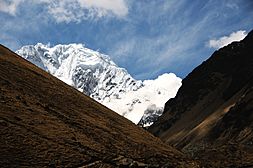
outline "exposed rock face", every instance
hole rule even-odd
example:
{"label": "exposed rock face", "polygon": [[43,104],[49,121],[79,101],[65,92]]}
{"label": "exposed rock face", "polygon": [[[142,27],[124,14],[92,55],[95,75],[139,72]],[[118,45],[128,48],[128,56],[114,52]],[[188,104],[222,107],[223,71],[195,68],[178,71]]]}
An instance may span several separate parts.
{"label": "exposed rock face", "polygon": [[138,125],[142,127],[147,128],[151,125],[157,120],[159,116],[161,116],[163,112],[163,108],[158,109],[160,108],[158,108],[154,105],[150,106],[146,109],[148,110],[145,110],[144,114],[138,124]]}
{"label": "exposed rock face", "polygon": [[22,46],[22,48],[16,51],[17,54],[58,78],[63,81],[96,100],[103,100],[108,97],[118,96],[121,92],[126,92],[136,90],[142,87],[142,83],[132,78],[130,74],[124,69],[117,66],[108,56],[84,47],[84,45],[80,44],[57,45],[53,47],[39,43],[35,45]]}
{"label": "exposed rock face", "polygon": [[239,42],[235,42],[218,50],[206,61],[192,71],[182,82],[182,86],[179,90],[177,96],[166,103],[164,113],[149,129],[150,132],[159,137],[164,141],[196,157],[204,159],[206,158],[205,163],[209,159],[210,165],[225,166],[234,165],[235,167],[240,166],[253,165],[253,149],[252,140],[253,122],[252,118],[253,114],[253,109],[252,102],[253,96],[252,92],[253,80],[253,31],[251,31],[245,39]]}
{"label": "exposed rock face", "polygon": [[[123,68],[119,67],[111,60],[109,56],[87,48],[82,44],[70,44],[64,45],[60,44],[52,46],[39,43],[37,44],[24,46],[16,51],[17,54],[61,80],[89,96],[109,108],[137,124],[139,122],[148,106],[153,106],[158,107],[154,110],[159,110],[164,107],[164,105],[168,98],[174,97],[181,84],[181,79],[172,73],[160,75],[157,79],[140,81],[141,80],[136,80]],[[164,81],[166,81],[166,85],[163,85]]]}
{"label": "exposed rock face", "polygon": [[197,167],[195,163],[185,157],[182,153],[163,143],[161,141],[123,117],[119,115],[85,95],[23,59],[3,46],[0,46],[0,128],[1,132],[0,137],[0,163],[1,167],[125,167]]}

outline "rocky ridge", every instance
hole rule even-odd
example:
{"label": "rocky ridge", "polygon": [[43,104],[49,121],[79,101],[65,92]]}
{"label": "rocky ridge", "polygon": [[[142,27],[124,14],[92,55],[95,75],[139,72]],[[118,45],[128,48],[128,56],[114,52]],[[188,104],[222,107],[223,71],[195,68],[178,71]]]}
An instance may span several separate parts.
{"label": "rocky ridge", "polygon": [[253,98],[252,92],[253,80],[253,31],[251,31],[244,40],[238,42],[234,42],[214,52],[212,56],[191,72],[182,82],[182,86],[179,90],[175,98],[171,99],[165,104],[165,108],[163,114],[153,125],[149,127],[149,131],[160,138],[165,142],[187,153],[194,158],[202,160],[204,165],[208,167],[252,167],[253,149],[252,143],[253,131],[253,122],[252,118],[253,110],[252,102]]}

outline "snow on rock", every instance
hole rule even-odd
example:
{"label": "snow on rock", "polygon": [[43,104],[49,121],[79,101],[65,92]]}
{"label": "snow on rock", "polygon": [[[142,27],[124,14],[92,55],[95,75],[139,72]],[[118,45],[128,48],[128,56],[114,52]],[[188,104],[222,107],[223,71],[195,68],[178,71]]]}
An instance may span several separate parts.
{"label": "snow on rock", "polygon": [[170,98],[175,97],[177,91],[181,85],[181,79],[177,77],[176,76],[175,74],[171,73],[169,74],[164,74],[158,77],[157,79],[153,80],[144,80],[143,83],[143,87],[142,87],[135,91],[131,91],[124,93],[121,95],[121,99],[109,98],[111,99],[105,99],[103,103],[108,107],[116,111],[120,114],[124,116],[129,119],[135,123],[139,122],[143,115],[145,110],[147,110],[149,106],[156,105],[154,106],[158,109],[163,109],[164,105],[167,101]]}
{"label": "snow on rock", "polygon": [[138,123],[138,125],[142,127],[146,127],[146,128],[153,124],[153,122],[155,122],[158,118],[158,117],[162,115],[163,111],[163,108],[156,107],[156,106],[157,105],[153,104],[149,106],[148,106],[146,110],[145,110],[143,115],[141,119]]}
{"label": "snow on rock", "polygon": [[[181,79],[172,73],[164,74],[153,80],[143,80],[145,81],[136,80],[123,68],[118,67],[110,58],[109,56],[105,55],[87,48],[82,44],[57,45],[52,47],[39,43],[38,44],[25,46],[18,50],[16,53],[41,68],[63,81],[108,107],[137,124],[142,119],[145,126],[152,124],[152,121],[146,116],[150,114],[150,108],[157,112],[151,114],[155,116],[160,114],[166,101],[176,95],[177,91],[181,85]],[[148,119],[148,122],[144,121],[144,117]]]}

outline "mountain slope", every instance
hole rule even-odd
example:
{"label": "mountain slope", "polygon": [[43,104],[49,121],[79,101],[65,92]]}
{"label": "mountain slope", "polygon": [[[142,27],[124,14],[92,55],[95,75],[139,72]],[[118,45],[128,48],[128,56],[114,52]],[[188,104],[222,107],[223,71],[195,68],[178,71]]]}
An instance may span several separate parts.
{"label": "mountain slope", "polygon": [[91,97],[98,100],[103,100],[107,97],[111,97],[113,96],[117,97],[120,92],[126,92],[132,90],[136,90],[142,86],[141,81],[136,81],[129,75],[125,69],[119,67],[107,56],[95,51],[86,48],[81,44],[58,45],[51,48],[50,46],[39,43],[34,46],[25,46],[15,52],[19,55],[55,76],[68,84],[85,93]]}
{"label": "mountain slope", "polygon": [[1,167],[89,167],[128,167],[132,166],[169,167],[196,167],[194,163],[183,156],[183,154],[169,146],[162,143],[161,141],[123,117],[117,114],[54,77],[20,57],[3,46],[0,46],[0,128],[1,132],[0,141],[1,154],[0,157],[0,163]]}
{"label": "mountain slope", "polygon": [[[124,116],[137,124],[143,115],[145,110],[150,106],[155,106],[157,110],[163,108],[164,104],[168,98],[175,96],[178,89],[181,85],[181,79],[172,74],[165,74],[159,77],[156,80],[138,81],[132,78],[125,69],[118,67],[108,56],[95,51],[91,50],[80,44],[57,45],[52,47],[39,43],[35,45],[24,46],[16,52],[16,53],[58,78],[82,92],[98,101],[104,105]],[[162,82],[166,79],[168,85],[165,86],[159,85],[159,81]]]}
{"label": "mountain slope", "polygon": [[160,138],[167,143],[185,151],[197,158],[202,158],[206,164],[208,159],[211,165],[219,167],[222,166],[227,167],[233,165],[232,167],[236,167],[253,165],[253,151],[252,142],[253,132],[252,117],[253,111],[252,107],[253,65],[253,31],[251,31],[245,39],[239,42],[235,42],[217,51],[206,61],[192,71],[182,82],[182,86],[179,90],[175,98],[171,99],[166,103],[163,115],[149,129],[149,131]]}

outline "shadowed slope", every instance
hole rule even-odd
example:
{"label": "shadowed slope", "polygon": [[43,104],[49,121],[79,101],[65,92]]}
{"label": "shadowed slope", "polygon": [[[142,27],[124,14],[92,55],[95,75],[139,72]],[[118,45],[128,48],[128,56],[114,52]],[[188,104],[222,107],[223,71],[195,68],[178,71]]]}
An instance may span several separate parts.
{"label": "shadowed slope", "polygon": [[17,167],[21,166],[40,167],[57,167],[61,166],[70,167],[77,167],[81,166],[86,167],[107,167],[128,166],[133,165],[138,166],[151,166],[160,167],[165,165],[175,167],[179,166],[188,167],[194,167],[194,163],[185,158],[180,152],[164,144],[159,140],[121,116],[117,114],[43,71],[4,47],[0,45],[0,128],[1,132],[0,141],[0,163],[1,167]]}
{"label": "shadowed slope", "polygon": [[223,166],[227,167],[229,166],[236,167],[253,165],[253,148],[252,144],[253,130],[253,121],[252,117],[253,113],[252,102],[253,97],[252,93],[253,79],[253,31],[251,31],[243,41],[235,42],[214,52],[210,58],[192,71],[182,82],[182,86],[179,90],[175,98],[171,99],[166,103],[164,113],[149,129],[154,135],[158,136],[164,141],[192,155],[197,158],[202,158],[205,163],[210,159],[210,165],[219,167]]}

